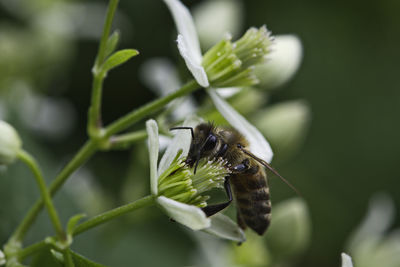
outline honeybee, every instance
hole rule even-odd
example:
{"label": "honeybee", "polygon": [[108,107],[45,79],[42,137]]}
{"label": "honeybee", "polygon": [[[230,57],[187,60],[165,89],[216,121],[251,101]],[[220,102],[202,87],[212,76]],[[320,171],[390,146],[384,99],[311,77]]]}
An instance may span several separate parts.
{"label": "honeybee", "polygon": [[186,162],[189,166],[194,167],[196,172],[197,165],[200,159],[207,158],[211,160],[215,160],[221,157],[228,162],[231,174],[225,178],[224,187],[229,200],[223,203],[208,206],[202,209],[208,217],[220,211],[229,205],[233,200],[230,183],[233,185],[233,190],[237,206],[237,221],[239,226],[243,229],[250,228],[260,235],[263,235],[270,223],[271,217],[271,206],[270,195],[265,167],[269,169],[288,183],[285,179],[278,174],[268,163],[254,155],[248,149],[249,143],[237,130],[230,128],[217,127],[210,123],[201,123],[194,128],[190,127],[177,127],[171,128],[171,130],[182,129],[191,129],[192,139]]}

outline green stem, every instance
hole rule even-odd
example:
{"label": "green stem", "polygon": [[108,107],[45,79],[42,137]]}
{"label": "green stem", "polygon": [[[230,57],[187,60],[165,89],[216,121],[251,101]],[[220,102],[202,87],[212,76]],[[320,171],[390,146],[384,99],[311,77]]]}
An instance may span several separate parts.
{"label": "green stem", "polygon": [[41,240],[43,241],[38,242],[27,247],[19,251],[18,250],[17,256],[18,254],[18,260],[21,262],[25,259],[32,254],[33,254],[48,247],[49,245],[45,240]]}
{"label": "green stem", "polygon": [[71,252],[69,248],[68,248],[63,251],[65,266],[68,267],[74,267],[75,265],[72,258]]}
{"label": "green stem", "polygon": [[92,68],[93,75],[92,94],[91,101],[91,105],[89,109],[88,124],[88,132],[89,136],[96,136],[98,133],[101,126],[101,109],[102,89],[104,74],[101,70],[101,66],[105,59],[106,46],[110,33],[114,16],[119,2],[119,0],[110,0],[110,2],[107,11],[106,19],[104,23],[103,31],[100,43],[98,52],[93,69]]}
{"label": "green stem", "polygon": [[[97,143],[91,140],[89,140],[79,151],[75,156],[65,167],[51,184],[49,190],[50,195],[54,195],[55,192],[60,188],[70,175],[88,159],[97,149]],[[43,206],[43,199],[39,199],[31,208],[28,213],[19,225],[13,234],[10,238],[8,242],[18,242],[22,241],[28,230],[41,210]]]}
{"label": "green stem", "polygon": [[[164,106],[174,99],[190,93],[201,87],[194,81],[192,80],[178,90],[162,98],[156,100],[124,116],[106,128],[104,139],[108,138],[112,135],[127,128],[137,121],[150,114],[151,113],[156,111]],[[50,194],[54,195],[56,191],[60,188],[72,173],[92,156],[98,149],[99,145],[99,141],[92,140],[88,140],[75,156],[59,174],[51,184],[49,190]],[[9,240],[9,242],[19,242],[25,237],[26,233],[43,207],[43,201],[41,199],[36,202],[19,225]]]}
{"label": "green stem", "polygon": [[106,19],[103,27],[103,31],[99,47],[98,55],[96,59],[97,64],[100,65],[104,62],[105,58],[105,51],[108,38],[110,34],[112,24],[113,20],[119,1],[120,0],[110,0],[110,2],[107,10]]}
{"label": "green stem", "polygon": [[143,130],[139,130],[141,131],[131,132],[129,133],[116,136],[112,136],[109,141],[109,148],[114,149],[123,149],[127,148],[135,142],[143,140],[147,138],[147,131]]}
{"label": "green stem", "polygon": [[131,203],[116,208],[103,213],[96,216],[84,222],[77,226],[73,232],[74,236],[82,233],[88,230],[115,218],[137,209],[153,205],[155,201],[155,197],[151,195],[142,198]]}
{"label": "green stem", "polygon": [[65,240],[65,234],[61,222],[58,216],[57,212],[53,203],[51,197],[47,188],[41,172],[36,161],[30,154],[23,150],[21,150],[18,154],[19,159],[25,163],[30,168],[34,175],[37,183],[39,187],[42,198],[42,201],[45,205],[47,209],[55,230],[60,241],[61,240]]}
{"label": "green stem", "polygon": [[192,92],[200,88],[200,87],[195,80],[191,80],[178,90],[164,97],[158,99],[131,112],[127,114],[108,126],[105,130],[105,136],[109,137],[116,133],[126,129],[134,123],[148,115],[158,110],[163,107],[171,101],[179,97],[183,96]]}
{"label": "green stem", "polygon": [[[155,197],[151,195],[137,200],[128,204],[121,206],[98,215],[82,223],[76,227],[73,233],[74,236],[82,233],[101,224],[132,211],[145,207],[153,205],[155,201]],[[49,246],[49,244],[44,240],[33,244],[21,250],[16,253],[19,261],[22,261],[31,255]]]}

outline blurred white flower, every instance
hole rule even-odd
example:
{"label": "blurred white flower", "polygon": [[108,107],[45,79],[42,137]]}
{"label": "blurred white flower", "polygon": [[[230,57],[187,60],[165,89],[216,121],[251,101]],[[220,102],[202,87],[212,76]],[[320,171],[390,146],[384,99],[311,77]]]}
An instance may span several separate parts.
{"label": "blurred white flower", "polygon": [[277,204],[274,209],[273,218],[271,222],[271,225],[268,231],[268,237],[267,242],[269,250],[274,257],[275,261],[285,261],[298,255],[305,251],[307,248],[311,238],[311,222],[308,207],[304,200],[300,198],[293,198]]}
{"label": "blurred white flower", "polygon": [[[141,76],[143,80],[149,88],[153,90],[157,95],[164,96],[173,92],[180,88],[181,84],[180,80],[177,73],[175,66],[168,59],[160,58],[151,59],[144,63],[141,69]],[[194,114],[196,109],[195,100],[190,96],[186,96],[175,100],[168,105],[172,110],[172,116],[175,121],[183,119],[189,114]]]}
{"label": "blurred white flower", "polygon": [[291,79],[299,68],[302,58],[302,45],[300,39],[294,35],[277,35],[275,38],[272,51],[268,56],[268,60],[264,63],[256,66],[255,72],[260,81],[259,87],[269,89],[279,87]]}
{"label": "blurred white flower", "polygon": [[201,44],[206,48],[209,48],[219,41],[224,34],[229,33],[234,37],[238,35],[241,30],[241,26],[243,22],[242,9],[243,8],[241,2],[236,0],[212,0],[200,2],[193,10],[193,16],[196,27],[197,28]]}
{"label": "blurred white flower", "polygon": [[400,229],[395,229],[388,233],[387,232],[394,219],[394,205],[392,200],[387,194],[377,194],[371,199],[367,213],[360,226],[354,231],[349,240],[347,247],[350,252],[357,267],[372,267],[376,266],[395,267],[400,266]]}
{"label": "blurred white flower", "polygon": [[[153,119],[146,122],[146,128],[148,133],[150,165],[150,182],[151,194],[156,196],[157,204],[174,220],[194,230],[203,230],[223,238],[243,242],[245,238],[243,231],[231,220],[220,213],[208,218],[199,206],[206,205],[207,196],[202,196],[201,193],[215,187],[222,185],[224,178],[229,172],[225,167],[220,166],[218,162],[208,162],[203,165],[199,164],[196,175],[201,174],[197,179],[190,170],[184,169],[185,165],[184,162],[179,163],[179,152],[182,157],[187,156],[191,141],[191,136],[187,132],[181,131],[177,132],[172,141],[167,148],[159,164],[157,164],[159,148],[158,125]],[[184,126],[194,127],[201,122],[198,118],[192,117],[184,121]],[[214,172],[209,172],[211,167]]]}
{"label": "blurred white flower", "polygon": [[18,154],[21,149],[22,145],[22,142],[17,132],[11,125],[4,121],[0,120],[0,165],[7,165],[13,163],[17,157]]}
{"label": "blurred white flower", "polygon": [[352,260],[350,256],[345,253],[341,253],[342,263],[342,267],[353,267]]}
{"label": "blurred white flower", "polygon": [[308,130],[311,118],[311,112],[309,106],[305,101],[296,100],[294,101],[290,101],[279,103],[257,112],[253,118],[253,122],[258,128],[268,139],[274,148],[279,148],[279,157],[286,157],[294,154],[301,146]]}
{"label": "blurred white flower", "polygon": [[7,264],[6,263],[6,261],[4,253],[0,250],[0,266]]}

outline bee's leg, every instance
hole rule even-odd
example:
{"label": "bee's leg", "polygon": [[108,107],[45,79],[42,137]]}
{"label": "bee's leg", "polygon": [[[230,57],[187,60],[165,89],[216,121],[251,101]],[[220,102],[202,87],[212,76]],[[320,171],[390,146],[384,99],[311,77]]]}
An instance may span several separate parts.
{"label": "bee's leg", "polygon": [[207,217],[211,216],[217,213],[225,208],[232,202],[233,198],[230,184],[229,180],[229,176],[225,178],[224,187],[226,192],[229,199],[228,201],[223,203],[212,205],[202,208],[203,212],[205,213]]}

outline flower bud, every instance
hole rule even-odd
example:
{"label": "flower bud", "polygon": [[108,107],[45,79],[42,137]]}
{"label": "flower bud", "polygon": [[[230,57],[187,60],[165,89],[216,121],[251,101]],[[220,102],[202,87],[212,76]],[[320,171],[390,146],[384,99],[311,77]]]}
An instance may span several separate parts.
{"label": "flower bud", "polygon": [[13,163],[16,158],[19,151],[21,149],[22,143],[18,134],[14,128],[10,125],[4,121],[0,120],[0,165],[7,165]]}
{"label": "flower bud", "polygon": [[6,261],[4,253],[0,250],[0,266],[2,266],[6,264]]}
{"label": "flower bud", "polygon": [[243,15],[241,2],[237,0],[224,0],[222,1],[204,1],[195,6],[193,13],[193,17],[202,47],[206,48],[210,47],[219,41],[221,36],[227,32],[231,33],[233,36],[237,36],[240,31],[243,19]]}
{"label": "flower bud", "polygon": [[290,199],[275,206],[270,228],[268,231],[268,236],[267,241],[272,255],[274,255],[278,261],[292,257],[297,255],[305,250],[310,241],[311,225],[307,206],[304,201],[298,198]]}
{"label": "flower bud", "polygon": [[260,80],[259,87],[267,89],[275,88],[280,86],[291,79],[296,72],[300,64],[302,57],[302,47],[300,39],[293,35],[281,35],[275,37],[271,52],[268,56],[268,60],[264,63],[256,66],[255,73]]}
{"label": "flower bud", "polygon": [[277,157],[289,157],[296,152],[303,142],[309,125],[310,117],[310,111],[308,105],[302,101],[289,101],[291,102],[280,103],[263,110],[256,114],[254,121],[255,124],[258,128],[266,137],[269,140],[273,147],[279,148],[277,151]]}
{"label": "flower bud", "polygon": [[256,85],[259,81],[253,72],[254,72],[254,65],[259,64],[265,61],[267,55],[270,51],[271,42],[270,34],[264,26],[259,29],[251,28],[237,41],[233,43],[231,41],[231,36],[227,36],[208,51],[203,57],[202,64],[204,68],[211,86],[216,87],[241,87]]}
{"label": "flower bud", "polygon": [[226,166],[226,162],[220,159],[212,161],[205,159],[200,160],[197,167],[196,173],[194,173],[194,168],[189,167],[182,158],[180,158],[181,153],[178,154],[168,169],[161,174],[158,181],[158,194],[169,198],[176,201],[195,206],[202,207],[207,206],[208,195],[202,195],[203,193],[215,188],[223,188],[224,178],[229,174],[229,170]]}

